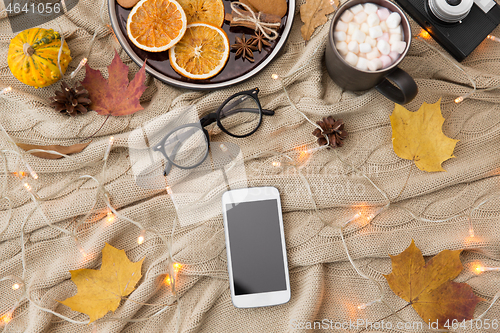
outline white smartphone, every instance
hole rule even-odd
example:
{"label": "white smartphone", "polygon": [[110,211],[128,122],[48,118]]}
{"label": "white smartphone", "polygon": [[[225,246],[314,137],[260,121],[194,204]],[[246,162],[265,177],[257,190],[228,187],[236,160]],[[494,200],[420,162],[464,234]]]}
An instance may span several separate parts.
{"label": "white smartphone", "polygon": [[222,203],[230,287],[232,301],[235,307],[242,308],[260,307],[283,304],[289,301],[291,296],[286,249],[279,191],[273,187],[258,187],[233,190],[223,193]]}

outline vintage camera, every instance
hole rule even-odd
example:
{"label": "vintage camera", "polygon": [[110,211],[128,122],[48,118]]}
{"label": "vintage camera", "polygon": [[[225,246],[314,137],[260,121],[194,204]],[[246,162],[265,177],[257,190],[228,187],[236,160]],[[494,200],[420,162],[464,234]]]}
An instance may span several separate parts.
{"label": "vintage camera", "polygon": [[407,13],[421,26],[458,61],[464,60],[500,23],[500,6],[493,0],[396,0]]}

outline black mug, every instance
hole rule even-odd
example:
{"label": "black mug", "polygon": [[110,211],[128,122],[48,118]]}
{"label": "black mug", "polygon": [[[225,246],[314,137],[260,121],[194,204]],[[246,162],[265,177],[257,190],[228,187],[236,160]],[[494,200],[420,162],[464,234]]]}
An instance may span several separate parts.
{"label": "black mug", "polygon": [[[410,46],[412,37],[410,24],[404,12],[395,4],[388,0],[349,0],[337,9],[336,13],[333,18],[326,47],[325,56],[326,64],[329,75],[336,84],[345,89],[349,90],[358,91],[367,90],[375,87],[378,91],[389,99],[399,104],[405,104],[414,99],[418,92],[418,88],[414,80],[409,74],[397,67],[398,65],[406,55]],[[373,3],[397,13],[401,16],[401,24],[403,31],[404,39],[407,44],[406,49],[394,63],[388,67],[375,71],[361,70],[348,64],[339,53],[335,45],[334,36],[334,30],[336,25],[344,11],[356,5],[366,3]]]}

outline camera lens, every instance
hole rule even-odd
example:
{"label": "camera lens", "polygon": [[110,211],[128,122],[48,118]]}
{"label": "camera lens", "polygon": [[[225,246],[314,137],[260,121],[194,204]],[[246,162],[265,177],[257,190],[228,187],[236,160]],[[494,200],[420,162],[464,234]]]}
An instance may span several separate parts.
{"label": "camera lens", "polygon": [[470,11],[474,3],[474,0],[428,0],[429,7],[434,15],[440,20],[444,22],[450,23],[454,23],[459,22],[466,18]]}

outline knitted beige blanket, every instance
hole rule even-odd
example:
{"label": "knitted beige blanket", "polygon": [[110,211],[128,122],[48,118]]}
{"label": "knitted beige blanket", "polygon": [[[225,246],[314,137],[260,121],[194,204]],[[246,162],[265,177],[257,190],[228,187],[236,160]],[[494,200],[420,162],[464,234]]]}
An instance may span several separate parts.
{"label": "knitted beige blanket", "polygon": [[[500,199],[500,149],[500,90],[483,90],[500,85],[500,44],[486,40],[460,65],[477,84],[478,92],[458,105],[453,100],[469,92],[473,86],[464,73],[421,40],[415,39],[401,67],[415,78],[420,90],[417,98],[405,107],[415,112],[423,102],[434,103],[442,97],[443,131],[449,137],[459,140],[453,158],[443,163],[446,172],[426,173],[411,166],[413,162],[397,157],[392,148],[390,119],[394,104],[374,90],[358,93],[340,90],[327,75],[323,53],[330,23],[318,29],[307,44],[300,35],[299,1],[291,35],[281,55],[257,76],[237,86],[213,92],[195,92],[168,86],[148,75],[145,83],[148,87],[141,100],[144,110],[129,116],[111,117],[86,149],[70,158],[48,160],[24,154],[23,158],[39,175],[38,179],[27,178],[31,188],[42,200],[36,202],[12,173],[16,171],[16,155],[8,152],[0,162],[1,173],[0,229],[9,224],[0,238],[0,278],[13,275],[25,279],[29,300],[18,290],[12,290],[13,279],[0,282],[0,317],[20,301],[5,332],[175,332],[178,326],[180,332],[307,332],[308,322],[348,323],[360,320],[375,322],[404,307],[407,303],[393,293],[382,275],[391,272],[390,255],[400,254],[413,240],[427,257],[444,250],[465,249],[460,256],[465,268],[456,281],[468,283],[477,295],[487,300],[478,304],[475,315],[483,314],[500,288],[500,274],[491,271],[476,276],[471,268],[476,261],[491,267],[500,267]],[[211,140],[235,143],[241,148],[248,186],[276,186],[281,193],[292,297],[289,303],[269,308],[237,309],[232,305],[229,288],[222,216],[215,213],[205,220],[182,225],[176,220],[176,206],[165,189],[148,189],[137,186],[128,147],[129,133],[175,109],[195,104],[199,117],[213,111],[231,94],[259,86],[262,107],[276,111],[276,116],[266,117],[256,134],[244,139],[235,139],[214,128]],[[0,123],[15,141],[35,145],[72,145],[93,134],[105,119],[94,112],[73,118],[55,112],[47,103],[60,84],[37,90],[15,80],[7,65],[7,51],[12,34],[4,11],[1,21],[0,89],[12,85],[12,92],[1,96]],[[90,325],[82,324],[89,318],[57,302],[78,293],[69,271],[81,268],[99,269],[105,242],[125,251],[133,263],[145,257],[142,269],[143,277],[128,300],[123,300],[117,311]],[[66,15],[42,26],[62,31],[74,57],[67,72],[72,72],[87,52],[93,33],[98,33],[88,64],[106,74],[116,48],[132,74],[139,70],[121,48],[109,28],[98,19],[100,2],[83,0]],[[317,147],[313,126],[291,104],[282,87],[283,83],[296,107],[314,122],[326,116],[343,119],[349,135],[341,149],[299,153]],[[100,196],[93,214],[75,231],[74,226],[91,210],[99,185],[84,175],[102,179],[103,159],[111,134],[115,137],[102,184],[109,193],[112,205],[122,217],[107,223],[105,202]],[[156,230],[169,241],[174,226],[171,254],[182,266],[176,281],[178,302],[164,281],[168,272],[169,254],[162,238],[148,231],[144,242],[138,245],[139,228],[123,217],[139,222],[144,228]],[[393,328],[368,328],[367,332],[416,332],[395,328],[398,321],[422,322],[410,306],[383,321],[393,323]],[[272,163],[276,157],[265,152],[286,153],[297,166],[273,168]],[[500,304],[493,305],[483,319],[500,319]],[[343,229],[344,244],[338,228],[359,211],[363,215]],[[83,257],[72,237],[60,229],[75,232],[87,256]],[[387,203],[384,192],[392,204],[370,221],[365,219]],[[361,310],[357,306],[383,297],[383,301]],[[348,259],[346,248],[360,272],[374,280],[361,277]],[[2,135],[0,148],[14,149]],[[335,331],[356,332],[362,328],[345,327]],[[82,69],[74,80],[83,80],[86,71]],[[412,21],[414,36],[421,29]],[[284,80],[272,80],[272,74],[279,74]],[[476,237],[468,237],[471,223]],[[432,40],[428,43],[445,52]],[[63,320],[47,309],[68,318]],[[479,331],[461,328],[458,332]]]}

